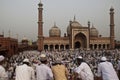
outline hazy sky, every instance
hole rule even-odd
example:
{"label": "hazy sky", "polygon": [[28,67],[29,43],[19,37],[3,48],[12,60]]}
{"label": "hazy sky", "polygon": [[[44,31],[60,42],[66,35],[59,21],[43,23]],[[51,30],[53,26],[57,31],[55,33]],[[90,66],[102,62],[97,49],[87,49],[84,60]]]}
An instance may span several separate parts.
{"label": "hazy sky", "polygon": [[[43,8],[43,10],[44,32],[44,36],[49,36],[49,28],[50,30],[52,26],[53,27],[55,21],[56,23],[56,25],[60,28],[62,32],[62,37],[65,32],[66,34],[66,30],[70,20],[73,20],[74,14],[76,17],[76,19],[81,25],[86,26],[87,26],[88,19],[99,31],[99,35],[100,34],[107,37],[109,36],[110,21],[109,10],[110,9],[112,5],[113,6],[115,10],[115,39],[120,40],[120,7],[120,0],[42,0],[44,10]],[[38,23],[37,25],[38,19],[38,3],[41,1],[39,0],[0,0],[0,33],[2,33],[4,31],[6,38],[10,29],[11,35],[13,38],[17,38],[16,34],[18,34],[19,40],[20,40],[25,36],[30,40],[37,40],[38,28]]]}

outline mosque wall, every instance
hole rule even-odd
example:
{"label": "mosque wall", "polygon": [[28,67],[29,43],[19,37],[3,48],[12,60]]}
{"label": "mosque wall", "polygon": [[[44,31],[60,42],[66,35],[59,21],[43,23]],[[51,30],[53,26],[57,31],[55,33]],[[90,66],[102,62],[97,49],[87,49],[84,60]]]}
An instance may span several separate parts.
{"label": "mosque wall", "polygon": [[18,41],[19,40],[8,37],[0,37],[0,47],[4,48],[6,51],[6,52],[5,56],[9,57],[15,54],[17,54],[18,48]]}

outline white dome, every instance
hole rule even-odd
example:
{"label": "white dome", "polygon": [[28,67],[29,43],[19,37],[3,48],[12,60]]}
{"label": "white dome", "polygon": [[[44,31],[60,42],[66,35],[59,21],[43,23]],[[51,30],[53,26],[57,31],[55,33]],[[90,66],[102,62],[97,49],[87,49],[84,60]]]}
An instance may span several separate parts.
{"label": "white dome", "polygon": [[67,28],[67,34],[70,35],[70,26],[73,28],[78,28],[83,26],[79,23],[79,22],[74,19],[73,21],[70,21],[70,23]]}
{"label": "white dome", "polygon": [[71,24],[72,27],[81,27],[81,24],[79,22],[75,21],[74,20]]}
{"label": "white dome", "polygon": [[52,37],[60,37],[61,36],[61,32],[59,28],[55,25],[49,30],[49,36]]}
{"label": "white dome", "polygon": [[99,32],[98,31],[94,26],[90,29],[90,37],[98,37]]}

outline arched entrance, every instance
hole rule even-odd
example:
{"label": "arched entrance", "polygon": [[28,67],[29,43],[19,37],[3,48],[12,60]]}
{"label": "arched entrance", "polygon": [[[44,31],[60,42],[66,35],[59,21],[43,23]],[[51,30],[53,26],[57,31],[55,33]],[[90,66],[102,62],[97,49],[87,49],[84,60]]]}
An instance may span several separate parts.
{"label": "arched entrance", "polygon": [[59,49],[59,45],[55,45],[55,49]]}
{"label": "arched entrance", "polygon": [[87,40],[86,36],[82,33],[81,32],[77,34],[76,34],[74,38],[74,49],[78,48],[83,49],[87,48]]}
{"label": "arched entrance", "polygon": [[75,49],[76,49],[81,47],[81,43],[78,41],[76,42],[75,43]]}
{"label": "arched entrance", "polygon": [[48,45],[44,45],[44,50],[48,50]]}
{"label": "arched entrance", "polygon": [[65,48],[68,49],[69,49],[69,45],[66,45]]}
{"label": "arched entrance", "polygon": [[60,45],[60,50],[64,50],[64,45]]}
{"label": "arched entrance", "polygon": [[50,50],[53,50],[53,45],[50,45]]}

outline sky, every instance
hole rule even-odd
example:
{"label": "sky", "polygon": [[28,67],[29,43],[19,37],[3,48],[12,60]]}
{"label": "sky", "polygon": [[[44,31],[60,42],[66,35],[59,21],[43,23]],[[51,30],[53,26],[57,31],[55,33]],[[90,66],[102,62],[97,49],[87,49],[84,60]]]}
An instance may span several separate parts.
{"label": "sky", "polygon": [[[43,32],[44,36],[49,36],[49,31],[54,25],[55,22],[58,28],[59,27],[61,31],[61,35],[62,37],[64,33],[66,33],[68,25],[70,20],[74,20],[73,19],[75,15],[77,21],[83,26],[87,26],[87,23],[89,20],[99,32],[103,37],[109,37],[110,29],[110,17],[109,13],[111,12],[109,10],[112,6],[115,10],[114,9],[115,15],[115,38],[116,40],[120,40],[120,11],[119,7],[120,3],[120,0],[41,0],[42,3],[43,3]],[[18,38],[20,42],[24,37],[25,37],[29,39],[30,40],[35,41],[37,40],[38,32],[38,23],[37,25],[38,19],[38,4],[40,1],[40,0],[0,0],[0,33],[1,35],[4,31],[5,37],[8,37],[10,31],[10,36],[14,38]]]}

